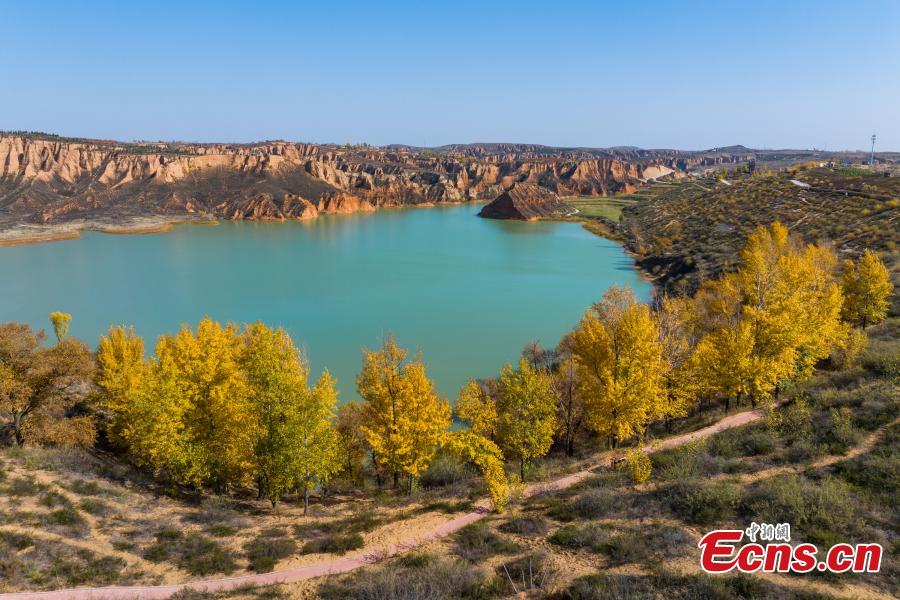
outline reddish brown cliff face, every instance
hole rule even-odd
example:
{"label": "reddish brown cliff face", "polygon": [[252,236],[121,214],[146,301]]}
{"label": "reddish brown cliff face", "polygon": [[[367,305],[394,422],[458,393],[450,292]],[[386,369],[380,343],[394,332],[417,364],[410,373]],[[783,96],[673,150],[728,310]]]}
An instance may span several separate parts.
{"label": "reddish brown cliff face", "polygon": [[308,219],[320,213],[345,213],[370,210],[383,206],[428,204],[493,198],[519,183],[537,185],[560,195],[600,195],[631,190],[641,176],[640,166],[613,157],[571,156],[544,156],[534,152],[511,152],[474,157],[460,153],[397,149],[357,148],[276,142],[251,145],[151,144],[125,144],[97,141],[69,141],[0,135],[0,227],[15,223],[58,223],[73,219],[164,214],[208,215],[228,219]]}
{"label": "reddish brown cliff face", "polygon": [[572,208],[560,200],[557,194],[545,188],[533,184],[519,183],[501,194],[491,202],[482,208],[478,215],[486,218],[503,219],[529,220],[545,217],[563,217],[573,212]]}

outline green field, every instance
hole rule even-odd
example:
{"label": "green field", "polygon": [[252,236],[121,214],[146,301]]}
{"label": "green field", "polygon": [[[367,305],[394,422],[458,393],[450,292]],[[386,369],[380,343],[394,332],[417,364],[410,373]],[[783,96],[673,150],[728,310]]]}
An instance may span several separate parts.
{"label": "green field", "polygon": [[602,217],[619,222],[623,207],[633,204],[636,200],[622,198],[616,197],[612,198],[604,197],[578,197],[564,200],[566,202],[579,211],[578,216],[594,217]]}

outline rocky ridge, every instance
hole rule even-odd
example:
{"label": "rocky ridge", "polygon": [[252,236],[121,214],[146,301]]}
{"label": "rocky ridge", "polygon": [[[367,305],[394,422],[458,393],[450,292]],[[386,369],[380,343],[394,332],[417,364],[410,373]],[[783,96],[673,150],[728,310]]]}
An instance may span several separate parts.
{"label": "rocky ridge", "polygon": [[277,220],[314,218],[320,213],[348,213],[392,206],[461,202],[494,198],[517,183],[537,184],[559,195],[600,195],[631,191],[641,178],[641,166],[613,157],[584,157],[519,155],[514,152],[481,158],[433,151],[270,142],[248,145],[202,144],[155,145],[82,140],[43,139],[21,135],[0,136],[0,230],[25,223],[48,225],[95,218],[111,219],[154,215]]}

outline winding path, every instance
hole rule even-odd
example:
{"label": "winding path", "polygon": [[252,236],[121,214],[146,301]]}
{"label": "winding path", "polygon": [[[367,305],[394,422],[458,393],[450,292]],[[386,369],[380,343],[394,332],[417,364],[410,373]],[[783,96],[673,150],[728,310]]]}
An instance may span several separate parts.
{"label": "winding path", "polygon": [[[244,586],[256,586],[295,582],[323,576],[351,571],[376,562],[383,558],[405,553],[427,543],[447,536],[470,524],[483,518],[490,513],[489,501],[485,499],[477,503],[473,511],[448,520],[424,535],[402,541],[379,552],[365,552],[350,556],[331,559],[309,565],[261,574],[250,574],[236,577],[195,581],[178,584],[147,586],[126,586],[95,588],[80,588],[41,592],[20,592],[0,594],[0,600],[78,600],[153,599],[166,598],[185,589],[202,590],[211,592],[235,589]],[[648,453],[679,446],[697,439],[706,438],[721,431],[759,420],[765,416],[765,410],[758,409],[729,415],[709,426],[695,431],[663,439],[654,443],[647,449]],[[552,481],[528,485],[523,493],[527,496],[561,490],[577,484],[595,474],[593,470],[599,467],[608,467],[615,456],[615,452],[605,452],[593,458],[590,465],[581,470]]]}

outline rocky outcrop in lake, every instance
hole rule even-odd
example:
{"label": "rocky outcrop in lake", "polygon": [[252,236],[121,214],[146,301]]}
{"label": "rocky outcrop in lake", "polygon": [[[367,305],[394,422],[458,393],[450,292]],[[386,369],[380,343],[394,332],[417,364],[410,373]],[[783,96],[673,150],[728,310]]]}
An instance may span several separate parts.
{"label": "rocky outcrop in lake", "polygon": [[541,218],[565,217],[574,212],[571,206],[560,200],[556,193],[538,185],[523,183],[513,185],[509,190],[502,193],[479,212],[479,216],[487,218],[500,219],[531,220]]}

